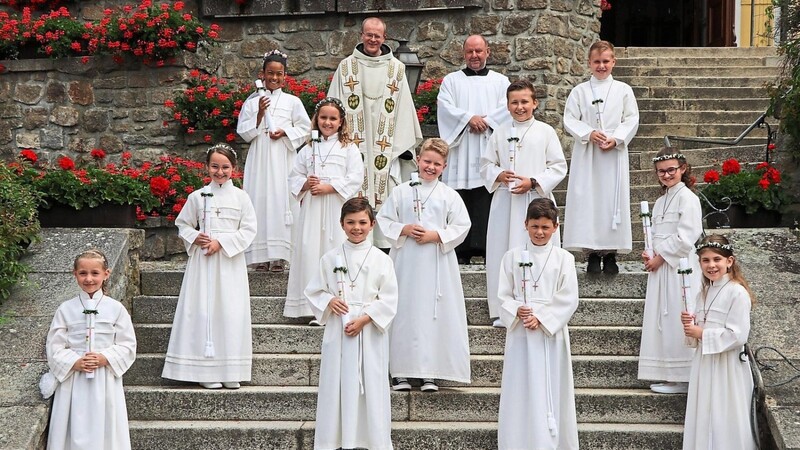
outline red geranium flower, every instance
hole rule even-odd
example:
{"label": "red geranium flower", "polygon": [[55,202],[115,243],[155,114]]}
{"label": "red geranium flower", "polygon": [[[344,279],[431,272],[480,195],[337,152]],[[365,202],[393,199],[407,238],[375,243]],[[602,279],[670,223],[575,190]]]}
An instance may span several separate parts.
{"label": "red geranium flower", "polygon": [[106,156],[106,152],[101,149],[92,149],[90,153],[91,157],[97,160],[100,160],[105,158]]}
{"label": "red geranium flower", "polygon": [[71,170],[75,168],[75,164],[73,160],[68,157],[64,156],[63,156],[59,158],[57,162],[59,166],[62,170]]}
{"label": "red geranium flower", "polygon": [[32,163],[36,163],[38,159],[38,155],[36,153],[29,149],[25,149],[20,152],[20,156],[26,160]]}
{"label": "red geranium flower", "polygon": [[719,181],[720,177],[720,175],[718,171],[712,169],[707,171],[704,175],[704,182],[709,183],[715,183]]}
{"label": "red geranium flower", "polygon": [[722,175],[726,175],[737,174],[741,172],[741,166],[737,160],[732,158],[727,160],[723,162],[722,167]]}
{"label": "red geranium flower", "polygon": [[167,194],[170,188],[170,182],[166,178],[159,176],[155,176],[150,181],[150,189],[152,194],[158,197],[162,197]]}
{"label": "red geranium flower", "polygon": [[769,180],[762,178],[763,179],[759,180],[759,185],[763,190],[767,190],[770,184]]}

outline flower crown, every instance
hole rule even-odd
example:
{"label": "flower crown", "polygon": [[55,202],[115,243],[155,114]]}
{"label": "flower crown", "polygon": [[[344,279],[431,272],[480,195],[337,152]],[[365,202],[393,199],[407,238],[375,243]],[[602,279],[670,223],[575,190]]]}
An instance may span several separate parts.
{"label": "flower crown", "polygon": [[672,160],[670,159],[684,160],[686,159],[684,155],[681,153],[672,153],[674,154],[669,154],[658,156],[652,158],[652,162],[655,163],[663,161]]}
{"label": "flower crown", "polygon": [[318,114],[317,113],[321,107],[331,103],[335,105],[335,106],[340,112],[344,117],[344,113],[345,113],[343,104],[338,98],[332,97],[326,97],[317,103],[315,107],[314,114]]}
{"label": "flower crown", "polygon": [[206,153],[207,155],[218,150],[226,150],[231,152],[234,156],[234,157],[238,159],[238,156],[236,152],[230,145],[222,143],[213,146],[208,149]]}
{"label": "flower crown", "polygon": [[696,251],[698,252],[705,248],[717,248],[731,252],[735,251],[732,244],[721,244],[717,242],[705,242],[696,246]]}
{"label": "flower crown", "polygon": [[277,49],[272,50],[272,51],[265,53],[263,57],[263,61],[265,62],[268,60],[272,59],[272,57],[276,57],[281,59],[285,66],[285,64],[288,59],[288,55],[284,53]]}

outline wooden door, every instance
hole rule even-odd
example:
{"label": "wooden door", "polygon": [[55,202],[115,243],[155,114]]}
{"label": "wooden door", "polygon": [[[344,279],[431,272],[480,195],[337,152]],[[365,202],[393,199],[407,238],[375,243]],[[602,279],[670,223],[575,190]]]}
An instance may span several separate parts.
{"label": "wooden door", "polygon": [[732,0],[707,0],[707,10],[706,45],[710,47],[728,47],[735,46],[734,21],[735,6]]}

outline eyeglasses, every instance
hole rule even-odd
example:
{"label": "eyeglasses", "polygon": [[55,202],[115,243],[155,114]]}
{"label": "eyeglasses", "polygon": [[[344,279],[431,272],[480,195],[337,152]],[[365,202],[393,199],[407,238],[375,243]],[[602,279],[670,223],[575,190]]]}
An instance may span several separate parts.
{"label": "eyeglasses", "polygon": [[680,167],[681,166],[678,166],[674,167],[670,167],[666,169],[660,169],[656,170],[657,176],[662,177],[666,175],[674,175]]}
{"label": "eyeglasses", "polygon": [[363,33],[362,31],[362,35],[368,39],[373,40],[380,40],[385,38],[383,37],[385,36],[372,33]]}

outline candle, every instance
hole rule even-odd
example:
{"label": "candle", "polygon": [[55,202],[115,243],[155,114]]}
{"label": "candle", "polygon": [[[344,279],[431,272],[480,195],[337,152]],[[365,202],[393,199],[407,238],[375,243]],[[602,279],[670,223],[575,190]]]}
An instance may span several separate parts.
{"label": "candle", "polygon": [[649,214],[649,203],[646,201],[642,201],[641,204],[641,213],[644,214]]}
{"label": "candle", "polygon": [[649,204],[647,201],[641,201],[640,205],[641,215],[644,237],[644,243],[645,251],[651,258],[654,256],[653,243],[652,233],[651,226],[652,224],[650,215]]}
{"label": "candle", "polygon": [[[344,272],[340,270],[336,272],[337,280],[338,292],[338,296],[342,302],[346,303],[345,295],[345,291]],[[340,268],[345,268],[346,264],[344,259],[343,254],[336,254],[335,267]],[[349,312],[341,315],[341,319],[343,328],[351,321],[350,314]]]}
{"label": "candle", "polygon": [[413,172],[410,174],[411,178],[411,182],[414,183],[418,183],[419,181],[419,173],[417,172]]}
{"label": "candle", "polygon": [[344,259],[342,254],[337,254],[336,257],[336,267],[344,267],[345,265]]}
{"label": "candle", "polygon": [[319,131],[317,130],[311,130],[311,138],[312,140],[316,140],[319,139]]}
{"label": "candle", "polygon": [[510,138],[517,138],[517,129],[514,127],[513,126],[510,130]]}
{"label": "candle", "polygon": [[683,257],[685,258],[680,258],[679,262],[679,266],[681,270],[691,269],[689,262],[688,258]]}
{"label": "candle", "polygon": [[524,250],[520,252],[521,263],[526,264],[530,263],[531,262],[530,258],[530,254],[529,251],[525,250]]}
{"label": "candle", "polygon": [[[260,97],[266,97],[266,90],[262,80],[258,79],[254,82]],[[272,122],[272,119],[268,111],[265,111],[264,117],[267,125],[267,129],[272,133],[276,131],[274,126]]]}
{"label": "candle", "polygon": [[[86,334],[86,348],[85,353],[93,352],[94,348],[95,320],[95,314],[85,314]],[[97,302],[91,298],[85,301],[85,308],[88,310],[95,310],[97,306]],[[86,372],[86,379],[93,379],[95,376],[95,372]]]}

